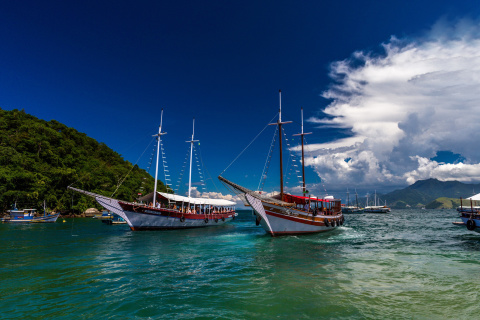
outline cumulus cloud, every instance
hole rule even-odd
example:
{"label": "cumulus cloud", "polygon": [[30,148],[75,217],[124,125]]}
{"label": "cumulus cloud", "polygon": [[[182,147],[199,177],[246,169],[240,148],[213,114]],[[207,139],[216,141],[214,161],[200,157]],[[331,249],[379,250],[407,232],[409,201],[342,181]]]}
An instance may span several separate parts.
{"label": "cumulus cloud", "polygon": [[[363,184],[384,187],[410,184],[420,179],[435,178],[442,180],[480,181],[480,151],[476,146],[480,121],[480,22],[468,20],[452,22],[442,20],[436,24],[423,37],[415,39],[400,39],[393,37],[382,45],[382,53],[356,52],[349,59],[332,63],[330,75],[334,83],[322,95],[332,101],[323,111],[325,118],[310,118],[310,122],[337,128],[350,129],[352,137],[322,144],[310,145],[306,165],[312,166],[321,177],[328,182],[347,185]],[[449,164],[430,160],[439,151],[446,150],[461,154],[464,158],[463,163]]]}
{"label": "cumulus cloud", "polygon": [[203,198],[218,199],[222,199],[237,202],[238,204],[242,204],[243,203],[241,199],[238,196],[229,194],[223,195],[222,193],[218,192],[202,192],[197,189],[197,187],[192,187],[191,190],[191,197],[196,198]]}

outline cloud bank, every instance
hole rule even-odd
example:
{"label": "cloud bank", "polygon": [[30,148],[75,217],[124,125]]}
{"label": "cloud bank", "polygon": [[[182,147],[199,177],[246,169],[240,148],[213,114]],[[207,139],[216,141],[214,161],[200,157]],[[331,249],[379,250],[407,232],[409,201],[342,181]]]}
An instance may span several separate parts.
{"label": "cloud bank", "polygon": [[[348,186],[366,185],[378,188],[411,184],[418,180],[430,178],[468,182],[480,181],[480,150],[477,146],[480,123],[480,21],[465,20],[451,22],[443,20],[433,26],[423,37],[415,39],[400,39],[393,37],[386,43],[382,44],[382,55],[366,52],[355,52],[351,58],[331,64],[332,85],[322,95],[332,101],[322,112],[327,116],[308,119],[311,123],[350,130],[351,137],[323,144],[310,145],[305,164],[313,167],[325,183]],[[462,155],[461,163],[444,163],[431,160],[440,151],[449,151]]]}

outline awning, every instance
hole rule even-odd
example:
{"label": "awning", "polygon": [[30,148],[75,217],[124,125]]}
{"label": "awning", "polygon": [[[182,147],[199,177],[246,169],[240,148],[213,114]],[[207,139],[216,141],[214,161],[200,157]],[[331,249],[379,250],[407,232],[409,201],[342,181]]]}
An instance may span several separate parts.
{"label": "awning", "polygon": [[480,201],[480,193],[478,194],[477,194],[471,197],[465,199],[467,200]]}
{"label": "awning", "polygon": [[309,202],[330,202],[334,200],[333,197],[329,196],[324,198],[325,199],[320,199],[316,197],[313,196],[309,197],[292,195],[288,194],[284,194],[284,201],[291,203],[301,204],[305,204]]}
{"label": "awning", "polygon": [[[172,194],[165,193],[161,192],[157,192],[158,200],[164,199],[177,202],[181,202],[199,205],[225,206],[235,206],[236,204],[235,202],[222,199],[197,198],[191,198],[183,196]],[[140,201],[149,202],[153,201],[153,192],[143,197],[139,198]]]}

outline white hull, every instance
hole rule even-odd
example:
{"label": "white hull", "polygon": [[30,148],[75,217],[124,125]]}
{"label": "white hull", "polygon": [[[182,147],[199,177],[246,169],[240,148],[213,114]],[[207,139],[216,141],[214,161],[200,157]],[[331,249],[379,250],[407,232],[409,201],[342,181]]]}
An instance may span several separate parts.
{"label": "white hull", "polygon": [[[132,230],[156,230],[179,229],[207,227],[221,225],[234,219],[237,214],[233,211],[228,214],[183,214],[177,211],[165,209],[148,208],[142,207],[137,207],[138,211],[134,211],[136,206],[128,203],[124,203],[114,199],[109,199],[101,197],[96,197],[97,202],[106,209],[118,215],[124,219]],[[133,210],[126,209],[123,207],[132,207]]]}
{"label": "white hull", "polygon": [[380,207],[376,206],[373,206],[369,207],[365,207],[364,212],[367,213],[390,213],[391,211],[392,210],[388,207],[383,207],[385,206]]}
{"label": "white hull", "polygon": [[341,213],[334,215],[321,215],[313,216],[313,214],[292,208],[288,208],[266,202],[264,202],[246,194],[246,198],[248,202],[254,210],[260,223],[267,233],[271,234],[272,236],[279,235],[304,234],[309,233],[318,233],[332,230],[343,224],[343,216]]}

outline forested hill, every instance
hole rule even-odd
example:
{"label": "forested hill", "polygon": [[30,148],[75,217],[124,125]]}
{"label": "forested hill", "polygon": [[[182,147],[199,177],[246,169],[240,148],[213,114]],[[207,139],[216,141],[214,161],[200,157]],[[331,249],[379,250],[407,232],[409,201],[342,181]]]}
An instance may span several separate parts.
{"label": "forested hill", "polygon": [[[75,187],[104,195],[111,196],[120,181],[127,176],[125,180],[116,193],[114,197],[125,200],[134,200],[143,184],[143,194],[153,191],[154,178],[144,170],[134,166],[108,147],[104,143],[100,143],[86,135],[64,125],[55,120],[45,121],[18,110],[7,111],[0,108],[0,213],[10,208],[13,203],[17,202],[18,207],[29,206],[41,209],[44,199],[49,209],[65,212],[83,212],[86,208],[98,206],[92,198],[67,190],[67,186],[73,183]],[[159,182],[158,190],[165,190],[163,183]]]}

